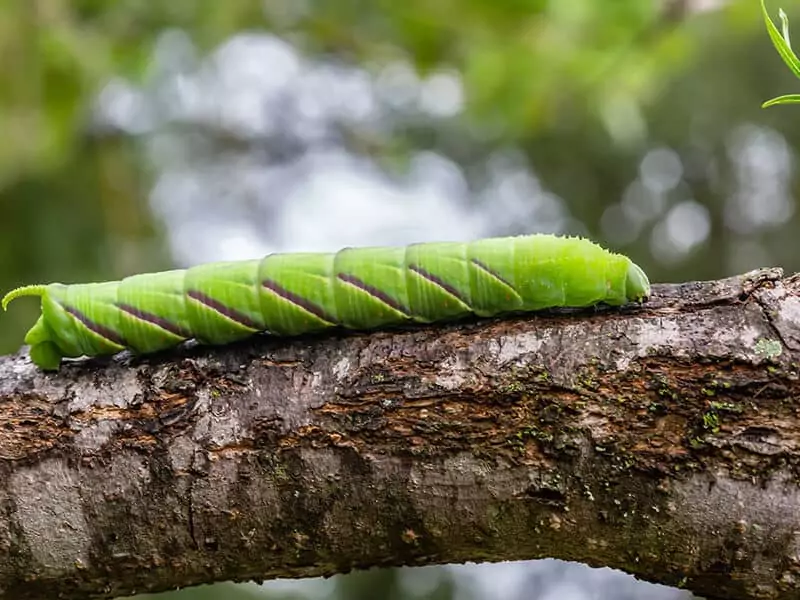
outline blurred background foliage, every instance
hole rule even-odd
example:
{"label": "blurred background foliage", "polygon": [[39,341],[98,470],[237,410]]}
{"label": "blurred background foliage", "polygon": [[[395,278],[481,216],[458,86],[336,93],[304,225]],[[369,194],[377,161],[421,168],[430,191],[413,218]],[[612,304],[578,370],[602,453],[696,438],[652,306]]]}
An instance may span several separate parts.
{"label": "blurred background foliage", "polygon": [[[131,0],[12,0],[0,3],[0,279],[3,289],[37,281],[87,281],[214,260],[249,258],[274,250],[333,249],[346,245],[455,239],[538,231],[585,234],[635,258],[657,282],[715,278],[770,264],[800,271],[796,164],[800,118],[797,107],[759,108],[762,101],[798,87],[767,38],[757,0],[436,0],[263,0],[176,0],[160,3]],[[485,598],[687,598],[686,593],[636,582],[623,574],[552,561],[513,564],[369,571],[321,581],[274,582],[264,587],[222,585],[175,592],[173,598]],[[2,351],[14,352],[38,310],[34,302],[20,302],[0,322]],[[796,21],[797,6],[783,6]]]}

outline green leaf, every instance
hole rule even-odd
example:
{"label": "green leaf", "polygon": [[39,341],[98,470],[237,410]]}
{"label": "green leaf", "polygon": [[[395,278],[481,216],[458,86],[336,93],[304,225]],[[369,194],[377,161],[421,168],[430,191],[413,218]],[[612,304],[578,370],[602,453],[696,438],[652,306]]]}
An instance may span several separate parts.
{"label": "green leaf", "polygon": [[791,49],[791,43],[788,28],[788,17],[782,7],[779,11],[779,16],[781,20],[782,24],[782,33],[783,37],[786,42],[787,46]]}
{"label": "green leaf", "polygon": [[800,79],[800,61],[792,50],[788,41],[788,20],[785,14],[781,15],[784,25],[785,38],[781,34],[769,16],[765,4],[765,0],[761,0],[762,11],[767,29],[774,46],[783,60],[798,79]]}
{"label": "green leaf", "polygon": [[762,104],[762,108],[766,108],[772,106],[782,104],[789,104],[800,103],[800,94],[789,94],[780,96],[767,101]]}

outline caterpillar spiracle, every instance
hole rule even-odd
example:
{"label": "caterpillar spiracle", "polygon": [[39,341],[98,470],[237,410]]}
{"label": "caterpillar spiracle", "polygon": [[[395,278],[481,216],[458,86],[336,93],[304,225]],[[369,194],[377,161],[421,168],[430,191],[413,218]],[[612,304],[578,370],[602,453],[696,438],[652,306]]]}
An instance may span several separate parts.
{"label": "caterpillar spiracle", "polygon": [[452,242],[417,243],[403,247],[346,248],[334,253],[273,253],[261,259],[204,264],[186,269],[135,275],[117,281],[66,285],[59,283],[23,286],[10,292],[1,300],[4,311],[13,299],[23,296],[40,296],[42,313],[25,338],[33,362],[43,370],[58,370],[63,357],[112,355],[127,349],[140,355],[161,351],[192,339],[204,344],[227,344],[261,332],[278,336],[296,336],[335,327],[370,330],[412,323],[433,323],[472,315],[487,317],[559,307],[586,307],[601,303],[612,306],[648,300],[651,285],[644,271],[627,257],[608,251],[586,239],[539,234],[513,237],[489,238],[466,243]]}

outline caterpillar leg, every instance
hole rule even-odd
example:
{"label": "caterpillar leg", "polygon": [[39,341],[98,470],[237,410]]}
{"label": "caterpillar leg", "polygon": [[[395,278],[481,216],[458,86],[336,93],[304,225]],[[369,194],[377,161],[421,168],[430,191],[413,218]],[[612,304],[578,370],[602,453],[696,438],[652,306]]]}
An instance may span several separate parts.
{"label": "caterpillar leg", "polygon": [[25,337],[25,343],[31,347],[29,353],[33,363],[43,370],[52,371],[59,368],[63,355],[57,344],[52,341],[52,336],[45,322],[44,317],[40,315],[33,327],[29,330]]}

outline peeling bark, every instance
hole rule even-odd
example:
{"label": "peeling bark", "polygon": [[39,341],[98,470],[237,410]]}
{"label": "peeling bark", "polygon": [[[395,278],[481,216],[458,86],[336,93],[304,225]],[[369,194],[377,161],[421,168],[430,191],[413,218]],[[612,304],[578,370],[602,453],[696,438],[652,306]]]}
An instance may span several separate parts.
{"label": "peeling bark", "polygon": [[724,281],[655,286],[653,299],[642,308],[577,311],[366,334],[342,334],[286,341],[263,339],[221,348],[191,348],[146,360],[74,361],[56,375],[37,372],[24,354],[0,359],[0,599],[106,598],[220,581],[327,575],[364,567],[529,559],[551,557],[620,569],[654,582],[683,587],[710,598],[743,599],[800,598],[800,381],[800,277],[783,279],[780,270],[762,270]]}

